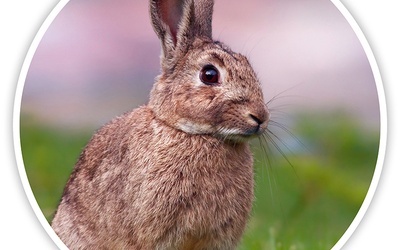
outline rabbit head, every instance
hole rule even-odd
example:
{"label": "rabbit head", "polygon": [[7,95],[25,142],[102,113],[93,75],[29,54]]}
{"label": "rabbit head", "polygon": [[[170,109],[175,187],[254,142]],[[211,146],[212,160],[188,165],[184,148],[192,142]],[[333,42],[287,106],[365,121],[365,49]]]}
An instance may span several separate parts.
{"label": "rabbit head", "polygon": [[229,140],[242,140],[263,133],[268,125],[269,113],[264,101],[259,81],[255,73],[246,57],[233,51],[223,43],[212,40],[212,24],[213,0],[151,0],[150,9],[153,27],[161,42],[162,47],[161,64],[161,74],[158,78],[151,92],[149,106],[153,111],[158,119],[162,121],[167,125],[191,134],[207,134]]}

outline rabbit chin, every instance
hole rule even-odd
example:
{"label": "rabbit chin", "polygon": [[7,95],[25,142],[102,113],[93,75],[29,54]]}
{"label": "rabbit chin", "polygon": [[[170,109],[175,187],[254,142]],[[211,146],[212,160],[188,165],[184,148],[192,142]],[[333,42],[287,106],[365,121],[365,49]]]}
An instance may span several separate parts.
{"label": "rabbit chin", "polygon": [[201,135],[208,134],[226,141],[244,142],[256,137],[260,134],[260,131],[249,132],[249,131],[245,132],[238,128],[231,128],[217,127],[207,124],[201,124],[190,122],[182,118],[177,124],[177,128],[188,134],[196,134]]}

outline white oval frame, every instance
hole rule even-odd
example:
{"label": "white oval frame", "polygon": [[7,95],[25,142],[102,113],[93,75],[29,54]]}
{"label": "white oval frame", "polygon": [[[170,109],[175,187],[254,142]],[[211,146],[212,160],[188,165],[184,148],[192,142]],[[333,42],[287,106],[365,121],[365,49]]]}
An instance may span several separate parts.
{"label": "white oval frame", "polygon": [[[367,56],[374,78],[379,100],[380,116],[380,134],[379,151],[375,170],[370,186],[363,202],[355,218],[342,236],[332,249],[337,250],[341,249],[349,239],[359,225],[365,214],[371,202],[376,191],[383,167],[384,159],[386,151],[387,137],[387,112],[385,95],[382,81],[378,66],[370,46],[360,27],[350,13],[339,0],[330,0],[343,15],[352,28],[359,40]],[[40,223],[57,246],[61,249],[68,249],[56,234],[47,221],[36,200],[28,180],[23,161],[20,140],[20,114],[22,95],[29,67],[39,44],[54,19],[70,0],[61,0],[51,12],[42,25],[36,35],[29,49],[23,64],[18,81],[14,103],[13,118],[13,134],[15,155],[18,169],[23,187],[30,204],[36,215]]]}

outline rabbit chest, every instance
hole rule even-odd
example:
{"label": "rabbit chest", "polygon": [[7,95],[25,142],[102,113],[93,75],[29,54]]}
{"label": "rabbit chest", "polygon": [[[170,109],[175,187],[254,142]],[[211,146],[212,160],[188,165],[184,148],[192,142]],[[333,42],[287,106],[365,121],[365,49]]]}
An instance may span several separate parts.
{"label": "rabbit chest", "polygon": [[[252,158],[248,145],[244,143],[230,144],[207,135],[190,135],[175,129],[166,126],[155,120],[151,120],[146,129],[151,138],[142,141],[146,144],[139,146],[147,148],[146,152],[136,154],[131,163],[138,171],[133,178],[135,184],[139,183],[134,200],[134,214],[135,228],[140,228],[139,237],[148,237],[162,239],[181,245],[187,245],[186,249],[193,249],[192,245],[201,244],[202,239],[207,242],[226,240],[237,241],[242,234],[251,209],[251,205],[253,198],[253,181]],[[138,144],[133,144],[132,153],[137,150]]]}

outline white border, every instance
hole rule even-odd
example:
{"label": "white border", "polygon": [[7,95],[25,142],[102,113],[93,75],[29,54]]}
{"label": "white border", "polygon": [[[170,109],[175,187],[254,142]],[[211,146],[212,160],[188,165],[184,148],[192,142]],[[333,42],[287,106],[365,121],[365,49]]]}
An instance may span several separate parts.
{"label": "white border", "polygon": [[332,249],[335,250],[341,249],[353,234],[359,225],[371,203],[379,182],[383,167],[387,141],[387,110],[385,97],[382,80],[376,60],[365,36],[355,20],[343,4],[338,0],[331,0],[332,2],[342,14],[350,25],[357,36],[366,54],[373,73],[378,94],[380,110],[380,138],[379,151],[376,166],[372,180],[366,196],[358,212],[353,221],[346,231]]}
{"label": "white border", "polygon": [[23,91],[28,71],[35,53],[39,45],[39,44],[49,27],[60,12],[70,0],[61,0],[50,13],[38,31],[29,49],[23,64],[18,81],[14,103],[13,122],[14,147],[17,165],[22,183],[27,197],[39,221],[48,234],[59,248],[62,249],[68,250],[64,243],[58,237],[47,221],[35,198],[29,183],[23,161],[20,140],[20,115],[22,96]]}
{"label": "white border", "polygon": [[[378,157],[377,168],[372,181],[370,189],[360,210],[350,227],[335,246],[334,249],[338,249],[345,244],[348,239],[357,227],[365,213],[373,197],[381,173],[384,157],[383,153],[386,149],[387,123],[386,104],[382,96],[384,95],[383,86],[378,69],[371,50],[366,40],[359,27],[349,13],[345,8],[342,3],[336,0],[331,0],[342,13],[353,28],[363,45],[365,52],[366,52],[374,74],[380,102],[381,120],[381,130],[380,153]],[[37,34],[30,48],[24,63],[18,83],[14,108],[14,140],[15,151],[20,153],[19,137],[19,133],[16,135],[15,131],[18,131],[19,119],[19,115],[15,115],[19,111],[23,86],[20,80],[26,78],[27,70],[29,66],[26,62],[31,60],[41,38],[55,17],[68,1],[61,1],[51,13]],[[34,198],[27,180],[25,169],[21,171],[22,161],[22,155],[17,155],[17,161],[22,182],[27,196],[34,211],[49,235],[53,234],[53,230],[48,225]],[[15,128],[17,123],[17,130]]]}
{"label": "white border", "polygon": [[400,46],[400,38],[396,32],[400,17],[396,3],[392,1],[373,1],[351,0],[341,0],[357,19],[360,25],[374,50],[375,55],[380,67],[383,79],[386,96],[388,117],[387,118],[387,133],[388,133],[384,167],[382,171],[380,182],[373,200],[359,227],[343,249],[399,249],[399,244],[398,227],[400,223],[400,203],[398,198],[398,190],[400,190],[400,183],[399,179],[400,173],[399,162],[400,122],[400,113],[396,110],[400,105],[400,76],[398,68],[399,64]]}

